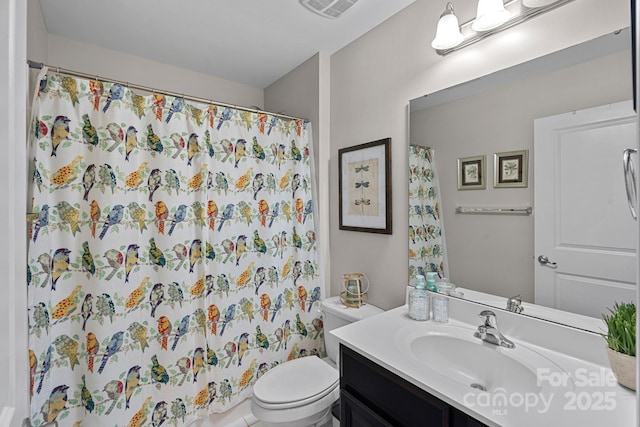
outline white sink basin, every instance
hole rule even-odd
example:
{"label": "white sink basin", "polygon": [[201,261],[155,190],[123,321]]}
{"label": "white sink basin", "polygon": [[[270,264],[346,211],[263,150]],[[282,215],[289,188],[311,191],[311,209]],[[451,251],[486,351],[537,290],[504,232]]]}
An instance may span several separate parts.
{"label": "white sink basin", "polygon": [[[521,344],[516,344],[516,348],[510,349],[483,342],[473,336],[473,331],[463,328],[451,326],[442,326],[408,339],[409,352],[416,360],[440,374],[464,387],[466,391],[475,390],[482,392],[510,394],[511,393],[540,393],[545,391],[549,382],[543,379],[550,373],[559,373],[564,375],[564,371],[547,358]],[[539,372],[544,372],[543,376],[539,376]]]}

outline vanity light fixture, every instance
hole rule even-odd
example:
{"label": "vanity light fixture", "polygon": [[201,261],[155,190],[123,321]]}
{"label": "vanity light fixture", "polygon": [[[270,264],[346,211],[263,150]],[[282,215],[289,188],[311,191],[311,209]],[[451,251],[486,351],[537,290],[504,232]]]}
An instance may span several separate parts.
{"label": "vanity light fixture", "polygon": [[478,2],[476,18],[464,23],[459,27],[458,20],[454,12],[452,3],[447,3],[446,7],[438,22],[436,36],[431,44],[438,54],[442,56],[470,45],[487,37],[566,4],[575,0],[509,0],[505,2],[501,0],[479,0]]}
{"label": "vanity light fixture", "polygon": [[487,31],[498,27],[506,22],[509,18],[511,14],[505,8],[502,0],[479,0],[478,2],[476,18],[472,24],[472,29],[477,32]]}
{"label": "vanity light fixture", "polygon": [[435,49],[438,50],[450,49],[460,44],[465,39],[460,31],[460,27],[458,19],[454,12],[453,5],[449,2],[446,6],[445,10],[441,15],[437,25],[436,36],[430,45]]}

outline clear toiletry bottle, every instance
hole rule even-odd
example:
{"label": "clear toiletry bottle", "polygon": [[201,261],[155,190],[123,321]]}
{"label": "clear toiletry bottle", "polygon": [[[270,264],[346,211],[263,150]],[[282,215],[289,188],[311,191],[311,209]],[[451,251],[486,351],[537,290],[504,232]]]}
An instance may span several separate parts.
{"label": "clear toiletry bottle", "polygon": [[448,296],[455,287],[453,284],[449,283],[447,279],[443,277],[442,281],[437,284],[437,294],[432,297],[433,301],[433,318],[436,322],[445,323],[449,321],[448,305],[449,301]]}
{"label": "clear toiletry bottle", "polygon": [[417,275],[415,286],[409,293],[409,317],[413,319],[422,321],[429,320],[430,314],[430,297],[427,291],[427,286],[423,275]]}

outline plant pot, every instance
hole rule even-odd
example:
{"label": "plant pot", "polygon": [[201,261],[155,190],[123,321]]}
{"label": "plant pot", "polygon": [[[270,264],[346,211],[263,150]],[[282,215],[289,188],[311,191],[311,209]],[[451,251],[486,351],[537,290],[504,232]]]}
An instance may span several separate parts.
{"label": "plant pot", "polygon": [[636,390],[636,357],[615,351],[608,347],[607,348],[607,352],[610,365],[613,372],[619,384],[634,391]]}

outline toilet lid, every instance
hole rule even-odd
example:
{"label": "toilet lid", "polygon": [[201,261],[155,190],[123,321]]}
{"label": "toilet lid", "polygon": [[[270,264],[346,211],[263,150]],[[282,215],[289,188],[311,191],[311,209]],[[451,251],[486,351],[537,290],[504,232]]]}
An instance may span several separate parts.
{"label": "toilet lid", "polygon": [[338,371],[316,356],[310,356],[292,360],[281,364],[268,371],[255,383],[253,391],[255,397],[264,403],[273,404],[281,404],[297,402],[317,396],[321,397],[336,387],[339,382],[339,376]]}

